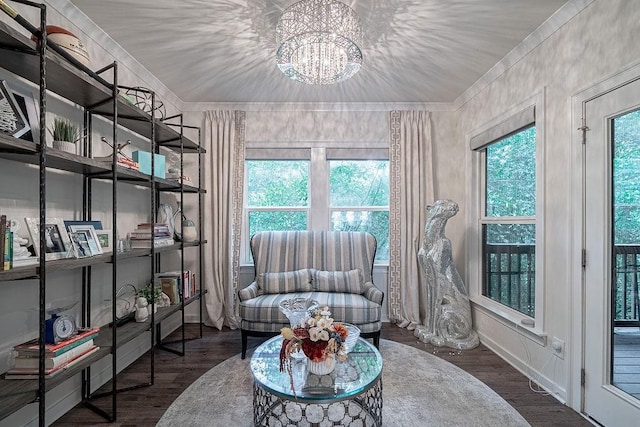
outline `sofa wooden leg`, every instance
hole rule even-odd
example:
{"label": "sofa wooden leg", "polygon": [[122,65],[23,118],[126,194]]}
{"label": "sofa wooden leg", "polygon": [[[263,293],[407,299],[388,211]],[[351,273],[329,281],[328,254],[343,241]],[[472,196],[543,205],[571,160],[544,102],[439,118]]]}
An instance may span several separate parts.
{"label": "sofa wooden leg", "polygon": [[241,350],[241,359],[245,359],[246,355],[247,347],[247,333],[243,330],[241,330],[242,352]]}
{"label": "sofa wooden leg", "polygon": [[373,338],[374,346],[379,349],[380,339],[380,332],[378,332]]}

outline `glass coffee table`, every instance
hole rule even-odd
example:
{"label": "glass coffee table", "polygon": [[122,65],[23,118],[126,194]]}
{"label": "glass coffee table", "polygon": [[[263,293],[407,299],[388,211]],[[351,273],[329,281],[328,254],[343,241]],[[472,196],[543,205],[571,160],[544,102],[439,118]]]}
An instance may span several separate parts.
{"label": "glass coffee table", "polygon": [[334,371],[328,375],[318,376],[307,372],[306,368],[307,358],[292,359],[293,387],[288,373],[279,371],[279,356],[283,337],[277,336],[265,342],[256,349],[251,359],[250,366],[254,378],[253,397],[254,426],[320,425],[337,425],[382,426],[382,388],[381,377],[383,361],[379,351],[370,343],[362,339],[358,340],[345,362],[338,362]]}

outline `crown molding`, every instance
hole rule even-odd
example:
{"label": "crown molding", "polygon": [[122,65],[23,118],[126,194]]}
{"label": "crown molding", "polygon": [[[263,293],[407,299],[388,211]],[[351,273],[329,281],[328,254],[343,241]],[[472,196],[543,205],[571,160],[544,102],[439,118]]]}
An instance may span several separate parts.
{"label": "crown molding", "polygon": [[340,111],[380,111],[403,110],[451,111],[455,111],[454,104],[449,102],[420,103],[406,102],[378,103],[349,103],[345,102],[337,103],[316,103],[312,102],[298,103],[251,103],[217,102],[183,102],[183,111],[235,110],[269,112],[306,111],[329,111],[333,112]]}

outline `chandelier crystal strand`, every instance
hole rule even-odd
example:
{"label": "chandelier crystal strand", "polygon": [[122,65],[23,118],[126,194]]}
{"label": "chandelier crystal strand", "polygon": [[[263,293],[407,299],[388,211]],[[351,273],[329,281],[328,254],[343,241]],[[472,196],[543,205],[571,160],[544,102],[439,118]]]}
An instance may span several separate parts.
{"label": "chandelier crystal strand", "polygon": [[338,83],[348,79],[358,72],[362,63],[362,55],[361,48],[363,37],[359,18],[355,11],[345,4],[336,0],[302,0],[285,9],[277,24],[276,33],[278,48],[276,55],[278,68],[289,78],[308,84],[326,85]]}

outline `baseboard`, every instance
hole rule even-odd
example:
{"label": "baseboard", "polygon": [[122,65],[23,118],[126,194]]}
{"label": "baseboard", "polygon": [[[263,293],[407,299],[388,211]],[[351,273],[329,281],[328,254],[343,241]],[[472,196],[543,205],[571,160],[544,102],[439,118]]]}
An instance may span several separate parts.
{"label": "baseboard", "polygon": [[[480,342],[512,366],[526,377],[540,386],[544,391],[555,398],[563,404],[566,404],[566,398],[567,396],[566,389],[562,387],[533,367],[526,364],[528,363],[506,349],[484,334],[479,332]],[[552,355],[549,357],[556,357]]]}

